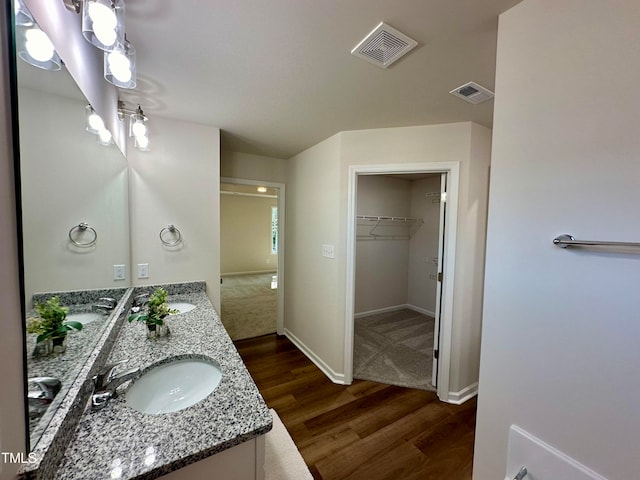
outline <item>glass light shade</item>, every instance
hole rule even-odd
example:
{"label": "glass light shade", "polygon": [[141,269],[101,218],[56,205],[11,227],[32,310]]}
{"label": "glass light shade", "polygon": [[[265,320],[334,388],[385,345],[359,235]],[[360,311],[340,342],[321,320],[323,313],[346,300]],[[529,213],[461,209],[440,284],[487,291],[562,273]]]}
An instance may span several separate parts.
{"label": "glass light shade", "polygon": [[104,57],[104,77],[107,81],[120,88],[128,89],[132,89],[136,87],[137,80],[136,69],[136,57],[135,48],[126,39],[124,44],[109,52],[105,52]]}
{"label": "glass light shade", "polygon": [[47,70],[56,71],[61,69],[61,60],[48,36],[35,23],[33,26],[20,29],[17,36],[17,49],[19,57],[24,61],[36,67]]}
{"label": "glass light shade", "polygon": [[36,24],[31,14],[28,10],[23,4],[22,0],[14,0],[14,10],[15,26],[23,26],[28,27]]}
{"label": "glass light shade", "polygon": [[143,135],[145,136],[139,136],[134,138],[134,146],[141,151],[150,151],[150,144],[148,135]]}
{"label": "glass light shade", "polygon": [[96,135],[105,128],[103,121],[99,115],[94,111],[91,105],[87,105],[85,108],[86,130],[91,133]]}
{"label": "glass light shade", "polygon": [[84,0],[82,6],[82,33],[85,39],[98,48],[105,51],[111,51],[117,48],[124,43],[124,13],[125,11],[124,0]]}
{"label": "glass light shade", "polygon": [[105,128],[102,128],[98,133],[97,138],[97,142],[101,145],[102,145],[106,146],[111,144],[112,142],[112,135],[110,131]]}
{"label": "glass light shade", "polygon": [[137,138],[140,137],[148,136],[148,119],[143,113],[139,105],[135,113],[130,115],[129,124],[129,136]]}

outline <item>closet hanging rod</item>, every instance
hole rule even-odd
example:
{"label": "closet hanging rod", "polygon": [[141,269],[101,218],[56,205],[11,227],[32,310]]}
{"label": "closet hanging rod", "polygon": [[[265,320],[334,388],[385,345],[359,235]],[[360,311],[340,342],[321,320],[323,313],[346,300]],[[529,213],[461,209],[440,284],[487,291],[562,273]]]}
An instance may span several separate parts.
{"label": "closet hanging rod", "polygon": [[390,221],[409,222],[423,222],[423,219],[419,218],[402,217],[390,216],[385,216],[363,215],[358,215],[355,217],[359,220],[378,221],[386,220]]}
{"label": "closet hanging rod", "polygon": [[640,247],[640,243],[634,242],[597,241],[587,240],[576,240],[571,234],[563,234],[553,239],[553,244],[561,248],[566,248],[572,246],[593,246],[616,247],[633,247],[637,248]]}

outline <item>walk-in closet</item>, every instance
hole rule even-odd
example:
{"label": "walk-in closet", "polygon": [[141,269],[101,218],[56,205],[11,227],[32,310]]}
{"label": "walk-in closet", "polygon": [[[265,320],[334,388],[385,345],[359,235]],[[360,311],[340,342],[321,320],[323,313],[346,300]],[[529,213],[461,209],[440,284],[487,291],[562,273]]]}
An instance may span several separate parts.
{"label": "walk-in closet", "polygon": [[440,173],[373,175],[359,175],[357,181],[355,279],[354,352],[353,371],[356,378],[432,391],[434,336],[438,290],[438,264],[441,235],[441,192],[443,179]]}

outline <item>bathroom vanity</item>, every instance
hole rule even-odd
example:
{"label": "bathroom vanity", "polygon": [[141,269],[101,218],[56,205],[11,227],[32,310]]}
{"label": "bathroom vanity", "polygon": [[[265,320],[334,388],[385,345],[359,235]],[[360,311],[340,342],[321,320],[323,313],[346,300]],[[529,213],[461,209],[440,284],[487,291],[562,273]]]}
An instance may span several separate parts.
{"label": "bathroom vanity", "polygon": [[[96,365],[86,369],[87,377],[76,391],[72,388],[62,403],[69,403],[64,419],[53,420],[42,438],[52,440],[45,451],[35,450],[39,458],[38,465],[26,465],[22,472],[24,478],[50,478],[61,480],[112,478],[116,479],[189,478],[262,480],[264,476],[264,435],[271,429],[272,421],[269,411],[205,292],[204,281],[184,284],[164,285],[168,293],[167,301],[194,304],[194,310],[169,316],[166,321],[171,331],[169,336],[148,339],[144,322],[129,323],[127,319],[135,296],[153,291],[157,286],[130,288],[119,305],[119,316],[96,348],[103,351],[95,353]],[[138,411],[127,402],[127,390],[157,366],[170,364],[182,359],[204,360],[216,365],[222,375],[218,386],[201,401],[177,411],[157,414]],[[91,407],[92,376],[106,365],[125,361],[116,367],[124,370],[139,368],[133,379],[117,387],[118,394],[97,411]]]}

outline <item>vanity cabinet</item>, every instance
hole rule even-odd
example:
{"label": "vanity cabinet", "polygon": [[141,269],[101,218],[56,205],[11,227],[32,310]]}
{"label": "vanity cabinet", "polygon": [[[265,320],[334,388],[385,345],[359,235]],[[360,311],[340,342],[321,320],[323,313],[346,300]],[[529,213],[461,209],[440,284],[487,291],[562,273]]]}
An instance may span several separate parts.
{"label": "vanity cabinet", "polygon": [[265,450],[265,436],[262,435],[200,461],[160,477],[163,480],[264,480],[265,476],[264,470]]}

